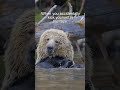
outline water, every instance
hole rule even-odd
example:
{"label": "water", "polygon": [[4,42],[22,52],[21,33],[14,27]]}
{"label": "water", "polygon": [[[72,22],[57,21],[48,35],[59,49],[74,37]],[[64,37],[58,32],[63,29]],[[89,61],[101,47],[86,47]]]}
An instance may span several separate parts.
{"label": "water", "polygon": [[40,69],[36,68],[36,90],[85,90],[85,69]]}

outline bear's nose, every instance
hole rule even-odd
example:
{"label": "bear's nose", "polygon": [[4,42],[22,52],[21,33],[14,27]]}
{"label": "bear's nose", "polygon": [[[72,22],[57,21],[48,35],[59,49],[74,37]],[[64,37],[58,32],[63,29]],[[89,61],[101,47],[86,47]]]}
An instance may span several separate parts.
{"label": "bear's nose", "polygon": [[53,48],[54,47],[48,46],[47,49],[49,52],[52,52]]}
{"label": "bear's nose", "polygon": [[48,47],[49,50],[52,50],[54,48],[52,47]]}

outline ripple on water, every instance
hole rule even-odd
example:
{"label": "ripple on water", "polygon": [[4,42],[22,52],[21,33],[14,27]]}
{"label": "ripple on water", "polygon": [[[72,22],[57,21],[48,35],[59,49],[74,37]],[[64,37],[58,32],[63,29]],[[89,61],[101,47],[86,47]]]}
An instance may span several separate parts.
{"label": "ripple on water", "polygon": [[85,90],[85,71],[84,67],[83,69],[78,68],[74,69],[73,68],[71,69],[60,69],[62,68],[54,69],[56,68],[50,69],[40,69],[36,68],[36,90]]}

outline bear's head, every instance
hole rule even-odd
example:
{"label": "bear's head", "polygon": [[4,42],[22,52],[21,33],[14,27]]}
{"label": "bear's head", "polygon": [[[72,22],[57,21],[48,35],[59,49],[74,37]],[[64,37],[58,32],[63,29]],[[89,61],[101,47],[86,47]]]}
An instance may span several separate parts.
{"label": "bear's head", "polygon": [[58,56],[71,60],[73,60],[74,53],[73,48],[70,41],[67,36],[67,35],[64,31],[56,29],[48,29],[50,30],[46,30],[41,36],[38,44],[37,51],[37,62],[40,61],[40,60],[45,58],[48,57],[52,58],[53,57]]}

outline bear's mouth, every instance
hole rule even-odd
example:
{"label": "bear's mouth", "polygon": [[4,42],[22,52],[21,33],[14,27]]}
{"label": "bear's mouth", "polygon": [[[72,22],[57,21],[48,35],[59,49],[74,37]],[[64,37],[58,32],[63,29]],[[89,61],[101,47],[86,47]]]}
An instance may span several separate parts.
{"label": "bear's mouth", "polygon": [[54,55],[54,51],[47,51],[47,53],[50,58],[55,57]]}

